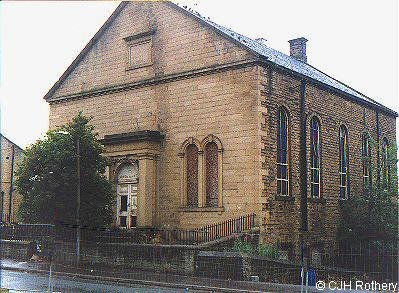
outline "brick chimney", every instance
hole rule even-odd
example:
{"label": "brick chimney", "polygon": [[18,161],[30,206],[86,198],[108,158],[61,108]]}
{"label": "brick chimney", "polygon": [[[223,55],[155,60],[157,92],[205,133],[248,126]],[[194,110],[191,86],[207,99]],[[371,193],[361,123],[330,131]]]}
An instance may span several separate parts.
{"label": "brick chimney", "polygon": [[290,56],[291,56],[302,62],[306,63],[307,62],[306,49],[306,42],[308,41],[306,38],[302,37],[300,38],[293,39],[288,41],[290,45]]}

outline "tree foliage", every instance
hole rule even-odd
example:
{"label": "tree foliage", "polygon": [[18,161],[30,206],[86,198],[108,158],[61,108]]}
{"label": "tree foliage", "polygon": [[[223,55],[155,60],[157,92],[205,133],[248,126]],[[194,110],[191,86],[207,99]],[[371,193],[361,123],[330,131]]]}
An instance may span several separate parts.
{"label": "tree foliage", "polygon": [[84,117],[80,112],[71,122],[48,132],[43,140],[39,140],[25,150],[24,158],[19,166],[16,176],[16,186],[18,191],[23,197],[18,214],[21,221],[29,223],[63,223],[72,224],[76,223],[77,201],[77,168],[76,163],[77,139],[80,141],[81,200],[80,215],[80,221],[82,225],[93,226],[108,226],[112,220],[112,208],[114,204],[114,189],[112,183],[108,181],[104,175],[107,164],[107,160],[102,154],[104,150],[103,146],[98,142],[94,127],[89,124],[91,118]]}
{"label": "tree foliage", "polygon": [[[398,241],[398,188],[396,145],[388,150],[388,163],[390,167],[390,176],[389,180],[384,180],[381,168],[372,168],[374,176],[373,185],[365,189],[362,194],[357,194],[344,201],[341,202],[341,218],[338,233],[338,240],[341,242],[355,243],[364,242],[386,242],[393,243]],[[380,181],[378,181],[376,174],[379,174]]]}

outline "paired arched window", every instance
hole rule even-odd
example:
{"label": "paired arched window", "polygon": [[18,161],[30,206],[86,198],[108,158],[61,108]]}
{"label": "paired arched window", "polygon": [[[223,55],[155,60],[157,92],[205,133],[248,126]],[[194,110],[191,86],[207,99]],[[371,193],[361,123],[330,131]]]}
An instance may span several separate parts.
{"label": "paired arched window", "polygon": [[280,108],[278,115],[277,151],[277,194],[283,196],[289,196],[289,143],[288,139],[289,127],[288,113],[284,108]]}
{"label": "paired arched window", "polygon": [[382,174],[382,179],[383,187],[386,191],[387,190],[389,189],[390,181],[390,168],[388,158],[388,149],[389,143],[388,145],[388,140],[385,136],[382,141],[382,150],[381,148],[382,154],[382,164],[381,168]]}
{"label": "paired arched window", "polygon": [[319,198],[321,193],[321,174],[320,170],[321,158],[321,151],[320,128],[320,123],[317,117],[313,117],[310,122],[311,126],[310,139],[311,146],[310,147],[311,157],[310,155],[311,163],[311,196],[315,198]]}
{"label": "paired arched window", "polygon": [[182,166],[183,174],[182,183],[182,202],[183,206],[192,207],[217,207],[222,206],[221,188],[222,186],[222,146],[220,141],[215,135],[209,135],[201,142],[194,138],[190,138],[185,141],[181,148],[180,155],[182,158]]}
{"label": "paired arched window", "polygon": [[186,182],[187,206],[192,207],[198,207],[198,147],[194,144],[189,144],[186,148]]}
{"label": "paired arched window", "polygon": [[340,191],[339,195],[340,199],[345,199],[349,197],[349,158],[348,135],[347,128],[343,125],[341,125],[339,133],[339,140],[340,162],[340,167],[339,171],[340,179]]}
{"label": "paired arched window", "polygon": [[371,149],[370,136],[366,133],[364,133],[362,139],[362,151],[363,171],[363,180],[364,188],[367,190],[371,189],[372,180],[371,167]]}

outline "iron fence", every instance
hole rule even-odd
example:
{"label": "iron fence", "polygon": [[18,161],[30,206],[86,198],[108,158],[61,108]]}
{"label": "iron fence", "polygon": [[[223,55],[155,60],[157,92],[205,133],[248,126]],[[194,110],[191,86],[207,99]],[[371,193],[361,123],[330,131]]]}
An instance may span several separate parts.
{"label": "iron fence", "polygon": [[[255,227],[255,213],[247,215],[195,229],[171,229],[149,228],[135,228],[131,229],[111,228],[101,228],[84,226],[80,227],[81,241],[108,243],[124,243],[147,244],[164,244],[187,245],[196,245],[217,240],[231,235],[235,233],[242,233],[250,230]],[[2,228],[2,238],[16,240],[39,240],[48,237],[58,240],[71,242],[76,241],[76,225],[64,223],[58,223],[57,225],[45,224],[15,224],[3,223]]]}
{"label": "iron fence", "polygon": [[[124,230],[96,229],[88,227],[81,227],[81,243],[80,260],[82,270],[102,272],[119,270],[123,273],[134,275],[138,278],[144,278],[153,274],[160,276],[164,273],[166,279],[174,274],[203,278],[227,280],[251,280],[298,285],[300,281],[301,264],[298,259],[284,260],[285,253],[263,253],[261,249],[253,249],[249,252],[240,251],[236,246],[224,247],[225,251],[216,251],[215,247],[204,249],[197,245],[168,245],[176,243],[201,243],[213,241],[234,233],[245,232],[254,227],[254,217],[249,215],[198,229],[177,231],[171,230],[144,229]],[[351,243],[336,249],[321,251],[317,260],[310,257],[310,266],[315,272],[317,280],[329,281],[354,280],[385,282],[398,282],[398,255],[396,243],[367,243],[355,244]],[[41,242],[45,257],[51,256],[54,261],[67,267],[72,267],[76,259],[76,227],[72,225],[29,225],[25,224],[15,225],[7,224],[2,226],[2,237],[11,240],[36,240]],[[14,246],[9,241],[2,246],[2,253],[14,254],[18,250],[22,255],[26,249],[19,244]],[[163,232],[163,243],[156,239]]]}
{"label": "iron fence", "polygon": [[13,240],[29,241],[36,240],[40,240],[46,238],[52,237],[54,230],[54,225],[48,224],[18,224],[2,223],[0,226],[1,235],[2,239]]}
{"label": "iron fence", "polygon": [[368,242],[348,243],[340,244],[337,252],[331,252],[327,251],[322,254],[321,264],[325,265],[324,272],[328,274],[329,271],[338,271],[342,270],[354,274],[361,274],[369,279],[381,282],[388,279],[398,281],[398,269],[399,265],[398,252],[398,243],[393,241],[366,241]]}

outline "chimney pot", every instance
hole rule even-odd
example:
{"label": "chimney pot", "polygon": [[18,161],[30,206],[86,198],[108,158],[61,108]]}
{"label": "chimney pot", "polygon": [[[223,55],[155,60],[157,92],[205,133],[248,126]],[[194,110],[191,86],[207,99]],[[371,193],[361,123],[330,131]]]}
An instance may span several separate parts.
{"label": "chimney pot", "polygon": [[291,56],[302,62],[306,63],[307,62],[306,47],[306,42],[308,41],[306,38],[302,37],[294,39],[288,41],[290,45],[290,56]]}

